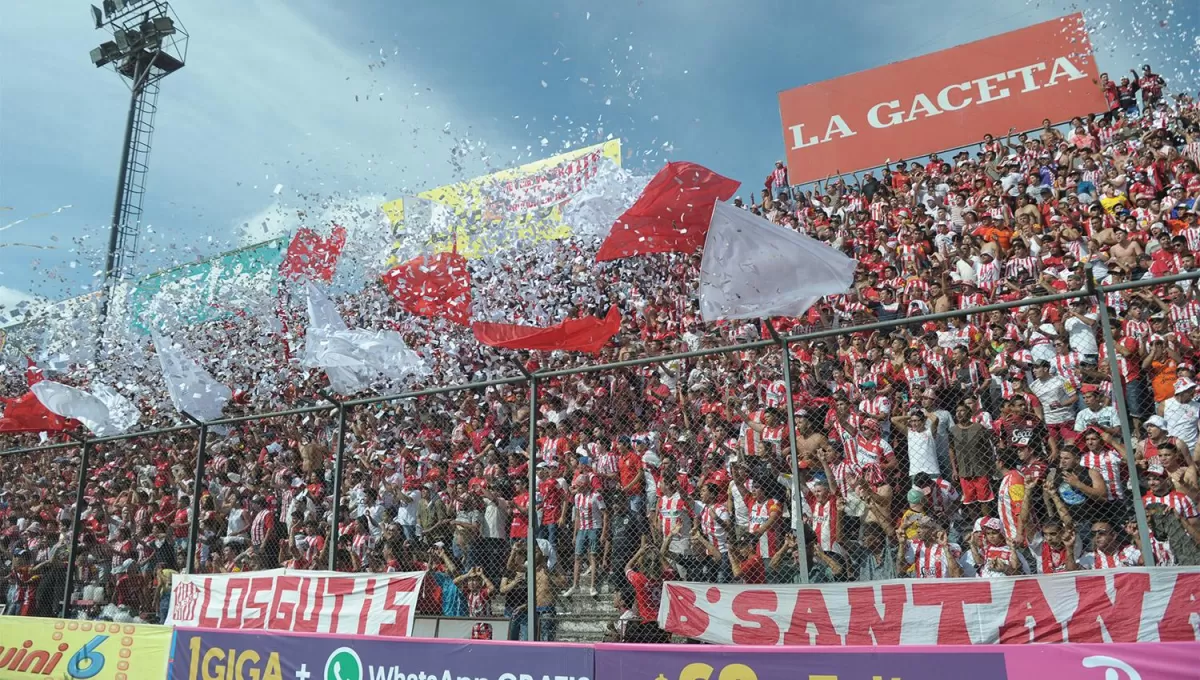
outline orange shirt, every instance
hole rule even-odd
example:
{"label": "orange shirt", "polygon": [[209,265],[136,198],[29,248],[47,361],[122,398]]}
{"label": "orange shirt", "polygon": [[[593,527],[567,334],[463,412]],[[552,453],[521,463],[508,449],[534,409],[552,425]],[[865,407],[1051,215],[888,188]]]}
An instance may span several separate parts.
{"label": "orange shirt", "polygon": [[1174,384],[1176,380],[1176,362],[1169,359],[1165,361],[1156,361],[1152,362],[1150,370],[1152,378],[1152,386],[1155,402],[1161,402],[1173,396],[1174,392]]}

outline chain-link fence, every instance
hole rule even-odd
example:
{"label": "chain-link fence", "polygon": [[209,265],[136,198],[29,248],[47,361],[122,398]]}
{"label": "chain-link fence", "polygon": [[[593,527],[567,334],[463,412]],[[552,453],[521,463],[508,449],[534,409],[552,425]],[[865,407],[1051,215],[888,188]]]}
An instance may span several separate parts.
{"label": "chain-link fence", "polygon": [[727,329],[741,344],[722,347],[720,336],[644,337],[606,353],[608,364],[539,371],[537,355],[513,356],[513,377],[349,401],[331,398],[300,410],[7,453],[0,495],[5,613],[162,620],[172,572],[227,573],[280,567],[351,572],[427,571],[417,616],[475,621],[497,639],[667,641],[656,623],[661,585],[666,579],[722,583],[811,583],[1046,573],[1122,566],[1200,564],[1197,461],[1200,434],[1194,363],[1200,356],[1200,303],[1192,289],[1197,273],[1143,282],[1109,276],[1105,285],[952,312],[816,330],[740,321]]}

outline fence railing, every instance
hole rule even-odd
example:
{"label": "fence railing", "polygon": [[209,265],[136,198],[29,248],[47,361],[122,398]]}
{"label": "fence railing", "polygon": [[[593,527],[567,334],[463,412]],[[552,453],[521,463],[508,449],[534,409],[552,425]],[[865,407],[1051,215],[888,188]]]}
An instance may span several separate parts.
{"label": "fence railing", "polygon": [[[1090,279],[1083,289],[965,309],[788,336],[778,334],[744,343],[569,369],[523,372],[517,377],[350,400],[335,399],[302,408],[3,452],[6,472],[43,474],[50,494],[74,495],[56,545],[49,536],[20,564],[63,582],[38,604],[63,616],[96,617],[113,603],[151,620],[163,615],[171,571],[249,571],[283,565],[344,571],[434,569],[442,573],[421,614],[486,616],[504,611],[514,639],[654,638],[655,585],[664,580],[801,582],[927,575],[905,553],[938,540],[958,544],[966,566],[982,574],[1065,567],[1042,563],[1046,554],[1071,553],[1070,565],[1130,558],[1136,545],[1146,567],[1163,558],[1166,528],[1154,535],[1142,496],[1146,471],[1154,494],[1169,479],[1173,436],[1153,439],[1157,457],[1134,445],[1148,411],[1150,389],[1160,390],[1157,362],[1176,364],[1151,341],[1142,375],[1131,378],[1108,308],[1125,292],[1180,284],[1194,287],[1200,271],[1103,287]],[[996,347],[978,350],[988,314],[1016,309],[1043,310],[1079,300],[1087,306],[1046,323],[1072,326],[1050,369],[1039,368],[1041,352],[1021,360]],[[962,363],[932,364],[912,345],[914,327],[924,334],[917,342],[964,347]],[[824,341],[832,339],[862,357],[860,374],[846,376]],[[893,363],[884,332],[904,334],[892,348],[911,360]],[[1108,418],[1103,393],[1110,388],[1116,418]],[[614,609],[595,600],[601,592],[615,595]],[[598,626],[628,610],[607,632]]]}

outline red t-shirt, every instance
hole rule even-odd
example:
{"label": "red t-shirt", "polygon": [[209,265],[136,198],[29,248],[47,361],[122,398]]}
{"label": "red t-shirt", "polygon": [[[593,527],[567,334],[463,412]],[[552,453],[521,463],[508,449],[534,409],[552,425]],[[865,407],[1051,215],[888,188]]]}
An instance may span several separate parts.
{"label": "red t-shirt", "polygon": [[634,590],[638,614],[643,621],[648,622],[657,621],[662,589],[661,582],[655,580],[653,581],[641,573],[631,570],[626,570],[626,576]]}
{"label": "red t-shirt", "polygon": [[765,567],[762,558],[757,554],[752,554],[748,559],[741,563],[740,567],[742,582],[746,584],[762,584],[766,583]]}
{"label": "red t-shirt", "polygon": [[542,516],[542,524],[546,526],[557,523],[562,511],[565,498],[565,493],[556,479],[550,478],[539,483],[538,491],[541,498]]}
{"label": "red t-shirt", "polygon": [[634,451],[627,451],[620,459],[618,463],[620,483],[623,488],[633,480],[634,484],[624,492],[629,496],[633,496],[641,493],[643,487],[642,462],[639,456]]}

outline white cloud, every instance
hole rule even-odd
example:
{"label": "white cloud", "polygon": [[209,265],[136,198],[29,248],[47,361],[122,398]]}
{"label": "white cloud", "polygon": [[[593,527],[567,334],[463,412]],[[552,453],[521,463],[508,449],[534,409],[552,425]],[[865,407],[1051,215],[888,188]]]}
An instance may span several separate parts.
{"label": "white cloud", "polygon": [[[188,245],[181,254],[185,260],[231,248],[243,216],[259,211],[265,203],[277,201],[284,211],[306,209],[325,200],[313,196],[399,196],[408,187],[432,186],[485,170],[479,149],[452,165],[445,162],[459,142],[450,131],[467,130],[504,150],[516,142],[503,139],[485,113],[458,101],[432,77],[408,67],[392,45],[355,45],[343,37],[354,32],[348,21],[365,19],[335,8],[276,0],[214,0],[202,3],[175,3],[180,22],[191,35],[186,68],[162,81],[144,220],[158,232],[147,241],[163,253],[169,240]],[[95,70],[86,53],[106,36],[92,29],[86,4],[9,0],[0,27],[0,97],[6,105],[0,139],[8,158],[20,158],[30,169],[18,175],[9,164],[4,173],[11,196],[39,193],[76,205],[72,221],[56,230],[64,238],[93,233],[88,245],[94,251],[104,246],[128,93],[115,74]],[[0,252],[0,264],[16,280],[33,280],[36,275],[25,260]],[[44,206],[24,206],[19,198],[5,197],[18,211],[35,212]],[[78,272],[60,272],[80,283]],[[277,198],[274,193],[277,183],[285,187]]]}

